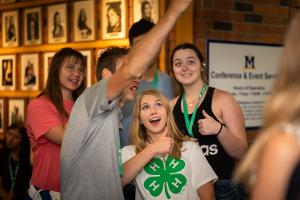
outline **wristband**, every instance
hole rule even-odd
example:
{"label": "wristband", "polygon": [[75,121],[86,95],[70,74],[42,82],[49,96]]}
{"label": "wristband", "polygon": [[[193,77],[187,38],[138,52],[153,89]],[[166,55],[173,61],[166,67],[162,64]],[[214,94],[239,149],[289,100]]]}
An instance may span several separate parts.
{"label": "wristband", "polygon": [[222,130],[223,126],[225,126],[223,123],[219,122],[221,126],[219,130],[216,134],[216,136],[218,136]]}

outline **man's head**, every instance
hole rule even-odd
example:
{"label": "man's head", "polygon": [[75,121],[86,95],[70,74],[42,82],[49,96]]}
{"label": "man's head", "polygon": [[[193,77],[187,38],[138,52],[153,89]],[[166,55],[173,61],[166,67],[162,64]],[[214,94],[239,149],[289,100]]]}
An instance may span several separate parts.
{"label": "man's head", "polygon": [[140,37],[148,32],[153,28],[155,24],[147,20],[143,19],[141,19],[141,20],[137,22],[132,25],[129,31],[129,37],[130,45],[133,46],[136,41],[137,43],[137,41]]}
{"label": "man's head", "polygon": [[112,73],[115,73],[117,64],[120,58],[121,58],[128,53],[128,49],[124,48],[116,47],[111,47],[107,49],[99,56],[99,57],[97,61],[97,66],[96,73],[97,81],[98,81],[105,77],[103,77],[103,69],[108,70]]}
{"label": "man's head", "polygon": [[[107,49],[102,53],[98,59],[97,64],[97,69],[96,73],[97,79],[98,81],[104,78],[107,78],[111,76],[118,70],[118,67],[120,67],[120,63],[123,56],[124,56],[128,53],[128,49],[124,48],[116,47],[112,47]],[[138,80],[135,80],[123,91],[121,101],[124,103],[133,100],[135,97],[139,82],[139,78]]]}

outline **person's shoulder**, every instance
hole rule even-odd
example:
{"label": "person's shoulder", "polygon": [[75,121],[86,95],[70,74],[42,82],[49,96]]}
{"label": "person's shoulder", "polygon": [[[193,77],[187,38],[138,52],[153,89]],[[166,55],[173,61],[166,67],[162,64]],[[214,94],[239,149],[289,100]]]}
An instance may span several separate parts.
{"label": "person's shoulder", "polygon": [[214,96],[219,97],[223,98],[221,97],[228,97],[226,98],[231,97],[233,96],[228,92],[224,90],[218,88],[214,88]]}
{"label": "person's shoulder", "polygon": [[224,105],[226,105],[228,103],[236,102],[236,101],[233,95],[226,91],[221,89],[215,88],[213,95],[213,100],[219,102]]}
{"label": "person's shoulder", "polygon": [[272,135],[271,136],[267,141],[264,147],[264,151],[267,155],[268,152],[273,152],[273,155],[281,156],[286,157],[284,156],[289,155],[295,153],[296,151],[300,153],[300,147],[299,142],[296,137],[292,134],[286,132],[286,131],[279,129],[271,129],[273,130],[269,130],[269,132],[272,131],[272,133],[267,133]]}
{"label": "person's shoulder", "polygon": [[29,101],[29,106],[36,105],[44,104],[47,103],[45,104],[51,103],[49,99],[49,98],[44,95],[37,97]]}

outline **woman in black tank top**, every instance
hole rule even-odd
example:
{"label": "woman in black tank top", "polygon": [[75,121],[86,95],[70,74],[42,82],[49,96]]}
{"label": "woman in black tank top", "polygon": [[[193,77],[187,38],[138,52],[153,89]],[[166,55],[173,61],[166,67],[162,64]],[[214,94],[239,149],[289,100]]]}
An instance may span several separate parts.
{"label": "woman in black tank top", "polygon": [[182,89],[181,95],[175,98],[172,102],[174,106],[173,113],[178,128],[185,134],[197,139],[208,161],[220,179],[215,185],[216,199],[244,199],[241,196],[237,197],[237,189],[230,179],[234,168],[235,160],[239,160],[244,154],[247,148],[247,140],[245,131],[243,114],[239,105],[229,93],[219,89],[212,88],[207,85],[206,70],[203,64],[204,60],[202,54],[196,46],[188,43],[184,43],[176,47],[173,51],[171,57],[171,65],[176,79],[179,83]]}

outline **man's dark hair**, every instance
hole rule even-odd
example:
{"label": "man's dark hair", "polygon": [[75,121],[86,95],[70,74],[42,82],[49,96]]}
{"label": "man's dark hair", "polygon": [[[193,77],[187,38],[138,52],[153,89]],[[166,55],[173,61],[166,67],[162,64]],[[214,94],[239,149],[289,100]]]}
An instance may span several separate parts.
{"label": "man's dark hair", "polygon": [[141,20],[133,24],[130,28],[129,33],[129,37],[130,45],[132,46],[134,38],[135,38],[148,32],[153,28],[155,24],[145,19],[141,19]]}
{"label": "man's dark hair", "polygon": [[96,74],[97,80],[98,81],[102,79],[102,72],[105,67],[113,73],[117,70],[116,69],[117,60],[128,53],[128,49],[126,48],[115,47],[111,47],[107,49],[98,57],[97,64]]}

